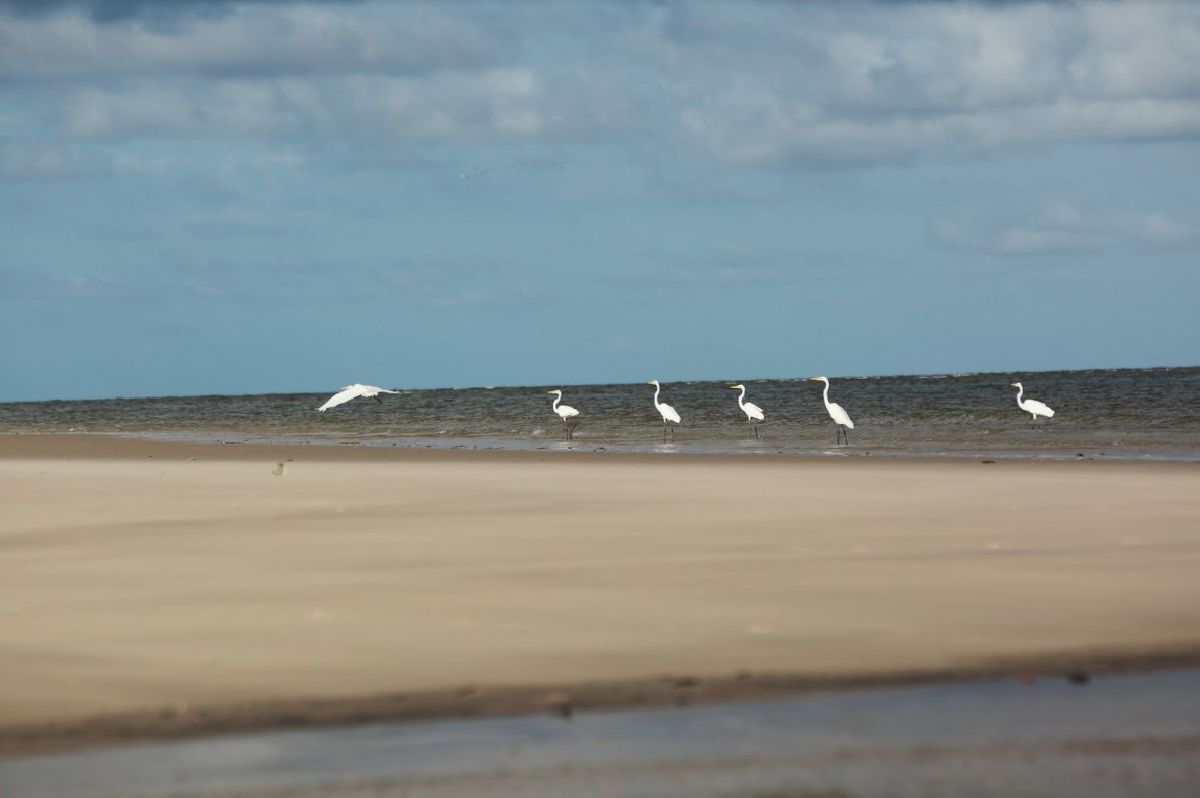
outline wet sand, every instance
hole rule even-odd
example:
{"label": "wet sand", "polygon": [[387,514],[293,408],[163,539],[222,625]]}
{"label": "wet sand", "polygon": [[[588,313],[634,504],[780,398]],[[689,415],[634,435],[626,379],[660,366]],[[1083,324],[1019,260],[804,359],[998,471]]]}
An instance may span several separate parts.
{"label": "wet sand", "polygon": [[686,796],[690,798],[811,798],[967,796],[1021,796],[1025,798],[1195,798],[1200,774],[1200,670],[1098,678],[1083,686],[1060,679],[958,683],[696,707],[588,713],[565,720],[543,716],[373,725],[239,735],[0,761],[0,792],[7,798],[106,798],[140,796],[163,798],[469,798],[609,796]]}
{"label": "wet sand", "polygon": [[523,453],[165,443],[103,436],[0,436],[0,754],[243,729],[384,719],[497,714],[726,699],[847,685],[904,683],[987,674],[1125,669],[1200,662],[1200,469],[1195,464],[1059,463]]}

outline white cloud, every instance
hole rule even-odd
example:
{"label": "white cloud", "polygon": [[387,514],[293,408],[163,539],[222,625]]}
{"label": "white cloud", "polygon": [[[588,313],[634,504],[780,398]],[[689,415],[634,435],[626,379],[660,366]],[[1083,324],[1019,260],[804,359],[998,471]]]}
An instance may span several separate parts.
{"label": "white cloud", "polygon": [[793,5],[778,8],[762,22],[790,32],[790,47],[779,42],[778,32],[762,39],[775,49],[748,49],[744,63],[728,62],[720,72],[703,69],[718,47],[706,40],[694,48],[678,47],[667,24],[662,25],[662,67],[684,76],[679,113],[680,125],[692,138],[720,159],[741,163],[765,163],[790,158],[872,160],[952,150],[981,150],[1057,141],[1145,139],[1200,135],[1200,6],[1172,4],[1024,4],[996,7],[958,3],[917,5],[817,7],[811,14]]}
{"label": "white cloud", "polygon": [[38,181],[65,179],[99,171],[102,165],[94,160],[81,157],[71,150],[61,146],[41,143],[14,141],[0,144],[0,174],[7,178]]}
{"label": "white cloud", "polygon": [[77,94],[66,107],[65,122],[66,132],[75,137],[97,137],[117,134],[180,133],[190,128],[198,120],[198,110],[192,100],[183,91],[147,86],[128,91],[117,92],[88,89]]}
{"label": "white cloud", "polygon": [[217,17],[194,16],[167,28],[149,26],[138,17],[105,24],[74,12],[27,18],[0,14],[0,78],[72,77],[90,80],[115,75],[210,74],[220,76],[358,71],[419,72],[433,69],[484,65],[498,60],[507,50],[503,42],[478,31],[472,23],[440,14],[414,14],[402,21],[363,9],[336,9],[298,3],[266,6],[241,6]]}
{"label": "white cloud", "polygon": [[0,16],[0,76],[22,86],[46,85],[49,102],[61,102],[65,131],[80,138],[131,135],[266,136],[301,133],[337,139],[367,134],[426,139],[480,137],[535,139],[577,133],[612,135],[644,153],[647,139],[666,147],[686,145],[733,164],[769,164],[790,160],[857,163],[953,152],[979,152],[1051,142],[1145,140],[1200,136],[1200,3],[767,3],[709,4],[696,2],[657,6],[554,8],[541,3],[505,5],[504,14],[477,4],[325,7],[304,3],[229,6],[227,14],[190,16],[158,28],[137,16],[103,24],[85,15]]}
{"label": "white cloud", "polygon": [[440,257],[409,259],[378,271],[376,275],[376,290],[394,297],[398,302],[413,303],[446,310],[458,310],[486,308],[503,309],[523,306],[536,301],[541,295],[537,289],[517,278],[509,266],[502,263]]}
{"label": "white cloud", "polygon": [[602,82],[592,84],[585,80],[549,85],[528,69],[497,69],[412,77],[373,75],[334,76],[321,81],[286,78],[239,79],[169,86],[152,83],[116,89],[87,88],[76,93],[64,107],[64,129],[72,136],[86,138],[138,135],[188,135],[211,136],[288,134],[307,131],[353,137],[369,133],[408,138],[453,138],[463,136],[522,138],[609,128],[625,124],[629,112]]}
{"label": "white cloud", "polygon": [[1195,238],[1197,231],[1194,226],[1173,219],[1161,213],[1085,213],[1070,204],[1052,203],[1028,218],[1009,224],[990,223],[950,216],[935,218],[932,224],[934,238],[944,244],[977,248],[1013,255],[1080,252],[1135,245],[1169,246],[1187,243]]}

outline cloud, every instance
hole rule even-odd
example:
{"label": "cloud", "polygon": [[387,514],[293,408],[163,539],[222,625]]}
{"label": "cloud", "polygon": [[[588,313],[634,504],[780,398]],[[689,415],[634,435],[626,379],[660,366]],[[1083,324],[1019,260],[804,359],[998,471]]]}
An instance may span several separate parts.
{"label": "cloud", "polygon": [[283,236],[300,225],[290,225],[281,218],[279,214],[266,214],[261,211],[253,209],[226,206],[217,211],[190,214],[181,220],[182,227],[197,236],[204,237],[240,235],[263,236]]}
{"label": "cloud", "polygon": [[648,266],[633,274],[614,276],[608,281],[615,286],[696,287],[733,288],[752,286],[778,286],[805,282],[826,274],[831,266],[813,264],[809,258],[795,252],[777,251],[767,252],[737,249],[710,251],[702,255],[655,251],[644,253],[648,262],[663,264]]}
{"label": "cloud", "polygon": [[737,90],[729,95],[715,98],[709,106],[683,112],[682,123],[695,139],[718,157],[736,163],[768,163],[785,159],[834,159],[841,162],[873,162],[951,150],[979,152],[1008,147],[1080,140],[1113,141],[1194,137],[1200,134],[1200,102],[1189,100],[1078,101],[1062,100],[1046,104],[929,116],[864,119],[827,117],[818,109],[803,105],[787,107],[776,98]]}
{"label": "cloud", "polygon": [[1054,203],[1026,219],[1011,224],[989,225],[953,216],[940,217],[932,221],[933,236],[939,243],[981,249],[1013,255],[1083,252],[1133,245],[1168,246],[1185,244],[1195,239],[1197,231],[1194,226],[1172,219],[1161,213],[1102,213],[1086,214],[1068,203]]}
{"label": "cloud", "polygon": [[379,135],[406,138],[457,138],[467,136],[528,138],[620,127],[627,122],[630,113],[600,80],[548,83],[528,69],[500,69],[461,73],[445,73],[417,78],[375,75],[339,76],[319,83],[292,78],[212,81],[199,85],[165,86],[153,83],[112,90],[91,88],[78,91],[66,104],[63,115],[65,133],[78,138],[110,138],[124,136],[263,136],[305,133],[346,136]]}
{"label": "cloud", "polygon": [[540,291],[515,277],[510,269],[502,263],[467,258],[427,257],[403,260],[374,272],[378,292],[394,296],[399,301],[444,310],[494,309],[519,309],[536,303],[542,295]]}
{"label": "cloud", "polygon": [[[234,5],[285,3],[292,3],[296,0],[0,0],[0,11],[7,11],[16,16],[38,17],[65,12],[81,14],[98,21],[107,22],[137,17],[162,20],[184,16],[220,16],[227,13]],[[308,0],[333,5],[349,5],[359,3],[363,0]]]}
{"label": "cloud", "polygon": [[144,288],[110,275],[97,273],[81,274],[68,274],[50,270],[40,271],[24,268],[10,268],[0,273],[0,298],[48,300],[92,301],[128,298],[144,293]]}
{"label": "cloud", "polygon": [[171,4],[113,0],[110,14],[69,13],[83,8],[96,12],[104,3],[55,3],[51,12],[32,14],[28,3],[0,3],[0,75],[10,87],[46,86],[43,102],[56,103],[65,133],[82,138],[137,136],[310,136],[328,141],[374,135],[405,139],[544,139],[581,134],[618,143],[646,162],[681,148],[736,167],[794,163],[836,166],[951,154],[975,154],[1055,142],[1151,140],[1200,137],[1200,4],[1178,3],[692,3],[570,6],[570,11],[540,3],[507,3],[502,12],[483,4],[184,3],[213,13],[181,15],[170,24],[157,24],[146,15]]}
{"label": "cloud", "polygon": [[[754,23],[701,25],[695,20],[710,8],[687,6],[688,25],[661,23],[657,53],[662,67],[682,76],[703,75],[708,81],[683,79],[678,122],[689,137],[715,156],[732,163],[765,164],[791,159],[873,161],[952,151],[979,151],[1057,141],[1134,140],[1200,135],[1200,6],[1172,4],[1023,4],[1000,7],[963,3],[930,3],[895,6],[770,6]],[[724,57],[726,50],[747,53],[743,60]],[[755,46],[753,33],[774,25]],[[705,61],[722,64],[722,71],[704,70]]]}
{"label": "cloud", "polygon": [[354,14],[316,5],[296,4],[230,6],[229,13],[188,19],[167,27],[155,27],[136,17],[105,25],[76,14],[55,14],[40,18],[0,17],[0,77],[31,79],[72,77],[89,82],[112,76],[212,75],[216,77],[259,76],[370,71],[391,74],[415,73],[450,68],[481,67],[512,59],[510,49],[503,39],[485,33],[471,20],[430,13],[413,13],[402,20],[364,10]]}
{"label": "cloud", "polygon": [[44,181],[62,180],[103,173],[108,170],[108,163],[100,157],[80,154],[71,148],[51,143],[23,141],[0,142],[0,176],[13,180]]}

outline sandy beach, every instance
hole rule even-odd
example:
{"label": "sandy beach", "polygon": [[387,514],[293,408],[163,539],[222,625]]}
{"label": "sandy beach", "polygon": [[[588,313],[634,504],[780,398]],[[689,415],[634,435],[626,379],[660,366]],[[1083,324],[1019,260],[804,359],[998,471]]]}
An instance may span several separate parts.
{"label": "sandy beach", "polygon": [[118,436],[0,436],[0,753],[9,754],[132,739],[328,722],[698,701],[837,685],[906,682],[975,675],[1146,667],[1200,661],[1200,469],[1190,464],[678,456],[166,443]]}

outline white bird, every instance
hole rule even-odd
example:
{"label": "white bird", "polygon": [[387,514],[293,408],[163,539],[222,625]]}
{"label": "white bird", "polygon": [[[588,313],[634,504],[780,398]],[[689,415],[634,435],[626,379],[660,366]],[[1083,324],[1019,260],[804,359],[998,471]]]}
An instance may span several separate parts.
{"label": "white bird", "polygon": [[1023,385],[1019,382],[1010,384],[1010,387],[1018,387],[1017,403],[1020,409],[1031,414],[1032,419],[1035,425],[1039,415],[1048,418],[1055,416],[1055,411],[1040,401],[1029,399],[1022,400],[1023,392]]}
{"label": "white bird", "polygon": [[729,385],[730,389],[740,389],[741,392],[738,398],[738,404],[742,411],[746,414],[752,430],[754,437],[758,438],[756,421],[760,421],[764,420],[764,414],[761,408],[753,403],[744,402],[746,391],[744,384]]}
{"label": "white bird", "polygon": [[845,441],[848,446],[848,434],[845,429],[854,429],[854,424],[844,409],[838,404],[829,401],[829,379],[823,376],[809,378],[813,381],[820,381],[824,383],[823,396],[825,406],[830,416],[834,421],[838,432],[838,441],[845,435]]}
{"label": "white bird", "polygon": [[328,409],[345,403],[360,396],[371,398],[375,398],[377,402],[382,402],[378,397],[378,393],[400,393],[399,391],[387,389],[369,385],[353,384],[344,387],[332,396],[317,410],[323,412]]}
{"label": "white bird", "polygon": [[[655,387],[654,403],[655,407],[662,417],[664,425],[664,443],[666,442],[667,430],[670,422],[677,424],[681,423],[681,418],[677,411],[669,404],[659,402],[659,396],[661,388],[658,380],[653,380],[646,383]],[[674,440],[674,429],[671,427],[671,439]]]}
{"label": "white bird", "polygon": [[553,410],[562,420],[566,426],[567,441],[573,439],[573,425],[567,424],[568,419],[579,415],[579,411],[576,409],[567,405],[561,405],[562,397],[562,391],[558,389],[546,391],[549,394],[556,394],[557,396],[552,405]]}

